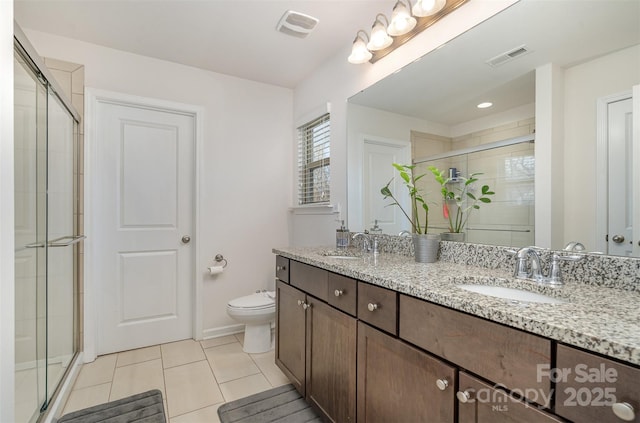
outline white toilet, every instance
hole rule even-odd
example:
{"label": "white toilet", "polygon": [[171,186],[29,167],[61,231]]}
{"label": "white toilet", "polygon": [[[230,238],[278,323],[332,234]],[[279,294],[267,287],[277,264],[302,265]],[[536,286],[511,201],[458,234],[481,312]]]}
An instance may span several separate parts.
{"label": "white toilet", "polygon": [[268,351],[272,349],[271,330],[271,324],[275,319],[276,310],[275,299],[275,291],[260,291],[249,295],[237,298],[229,301],[227,305],[227,311],[228,315],[237,321],[245,324],[244,345],[243,350],[248,353],[260,353]]}

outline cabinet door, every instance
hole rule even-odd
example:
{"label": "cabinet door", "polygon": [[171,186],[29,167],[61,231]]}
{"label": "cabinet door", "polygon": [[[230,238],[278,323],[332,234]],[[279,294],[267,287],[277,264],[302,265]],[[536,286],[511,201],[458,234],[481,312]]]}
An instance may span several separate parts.
{"label": "cabinet door", "polygon": [[454,368],[419,350],[399,340],[359,322],[358,327],[358,360],[357,364],[358,378],[357,392],[358,400],[358,422],[410,422],[414,423],[423,422],[433,423],[454,421],[456,372]]}
{"label": "cabinet door", "polygon": [[627,421],[636,423],[640,422],[640,369],[593,354],[563,345],[557,345],[557,367],[555,374],[557,394],[556,399],[556,413],[575,422],[588,421],[610,423]]}
{"label": "cabinet door", "polygon": [[276,343],[275,360],[277,365],[285,374],[300,393],[305,396],[305,373],[306,361],[305,338],[306,330],[305,311],[302,306],[306,299],[305,293],[281,281],[276,281]]}
{"label": "cabinet door", "polygon": [[312,297],[308,297],[308,302],[310,306],[307,310],[307,400],[321,410],[332,422],[355,422],[356,406],[356,358],[357,326],[356,319],[343,313]]}
{"label": "cabinet door", "polygon": [[509,395],[505,392],[483,382],[461,371],[459,377],[459,390],[457,394],[458,401],[459,423],[528,423],[532,422],[541,423],[559,423],[565,421],[541,410],[539,406],[525,403]]}

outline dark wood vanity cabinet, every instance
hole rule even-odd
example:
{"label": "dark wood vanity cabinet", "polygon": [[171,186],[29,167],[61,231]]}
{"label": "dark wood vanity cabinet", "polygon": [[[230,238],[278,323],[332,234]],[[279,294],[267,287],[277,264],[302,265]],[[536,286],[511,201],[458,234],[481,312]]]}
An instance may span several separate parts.
{"label": "dark wood vanity cabinet", "polygon": [[[291,285],[303,286],[326,299],[329,295],[328,289],[329,272],[292,261],[289,285],[279,280],[276,282],[277,294],[276,364],[289,378],[297,389],[327,420],[337,422],[355,422],[356,410],[356,361],[357,327],[355,318],[333,307],[316,297]],[[346,296],[345,303],[349,303],[348,294],[355,295],[355,280],[352,288],[343,281],[337,280],[335,288],[344,292],[337,297]],[[340,298],[339,304],[344,304]]]}
{"label": "dark wood vanity cabinet", "polygon": [[473,376],[461,371],[459,375],[459,388],[456,394],[458,403],[458,423],[550,423],[554,422],[559,423],[564,421],[544,411],[538,406],[526,403],[503,391],[498,389],[494,385],[490,385]]}
{"label": "dark wood vanity cabinet", "polygon": [[371,327],[360,321],[358,325],[358,423],[421,422],[437,423],[442,422],[454,422],[456,374],[456,369],[400,340]]}
{"label": "dark wood vanity cabinet", "polygon": [[289,283],[277,277],[276,363],[306,399],[331,422],[448,422],[473,423],[630,422],[640,423],[640,368],[561,344],[546,338],[361,281],[292,260],[278,258],[277,270]]}

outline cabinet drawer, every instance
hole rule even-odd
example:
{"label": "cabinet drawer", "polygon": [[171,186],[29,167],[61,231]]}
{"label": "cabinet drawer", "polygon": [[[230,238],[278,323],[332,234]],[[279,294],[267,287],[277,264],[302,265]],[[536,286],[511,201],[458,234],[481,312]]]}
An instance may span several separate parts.
{"label": "cabinet drawer", "polygon": [[549,406],[550,382],[549,377],[538,377],[538,366],[550,366],[551,341],[516,329],[510,328],[421,300],[400,294],[399,327],[400,337],[457,365],[509,389],[520,389],[528,399],[545,406]]}
{"label": "cabinet drawer", "polygon": [[397,293],[387,289],[358,281],[358,318],[372,325],[392,334],[397,335]]}
{"label": "cabinet drawer", "polygon": [[531,422],[544,423],[561,422],[565,421],[529,405],[517,399],[463,372],[459,372],[459,389],[456,395],[458,402],[458,423],[526,423]]}
{"label": "cabinet drawer", "polygon": [[625,422],[614,414],[612,406],[617,403],[616,407],[626,408],[630,407],[634,410],[635,418],[626,421],[640,423],[640,369],[611,360],[600,356],[562,345],[557,345],[557,367],[554,373],[557,391],[556,402],[556,413],[573,421],[614,422]]}
{"label": "cabinet drawer", "polygon": [[357,312],[357,283],[354,279],[333,273],[329,273],[328,280],[328,303],[337,308],[353,316],[355,316]]}
{"label": "cabinet drawer", "polygon": [[290,284],[297,287],[321,300],[325,301],[327,300],[328,278],[328,271],[292,260],[290,262]]}
{"label": "cabinet drawer", "polygon": [[276,278],[281,281],[289,283],[289,259],[281,256],[276,256]]}

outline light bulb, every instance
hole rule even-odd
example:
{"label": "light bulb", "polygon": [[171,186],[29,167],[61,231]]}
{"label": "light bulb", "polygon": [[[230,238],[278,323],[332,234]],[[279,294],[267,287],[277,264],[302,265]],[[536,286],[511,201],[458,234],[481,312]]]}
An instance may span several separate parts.
{"label": "light bulb", "polygon": [[415,27],[417,22],[415,18],[409,13],[409,11],[404,3],[400,1],[398,1],[393,9],[391,21],[387,30],[388,34],[392,36],[396,36],[403,35],[411,31]]}
{"label": "light bulb", "polygon": [[[393,43],[393,39],[388,35],[386,27],[384,23],[377,17],[372,28],[370,39],[369,43],[367,44],[367,48],[371,51],[381,50],[389,46]],[[378,16],[385,17],[379,14]]]}
{"label": "light bulb", "polygon": [[446,4],[446,0],[418,0],[413,7],[412,10],[414,16],[423,17],[429,16],[433,15],[441,10]]}
{"label": "light bulb", "polygon": [[365,42],[363,38],[358,33],[352,47],[352,51],[349,57],[348,56],[348,61],[353,64],[360,64],[365,63],[372,58],[372,53],[368,50]]}

